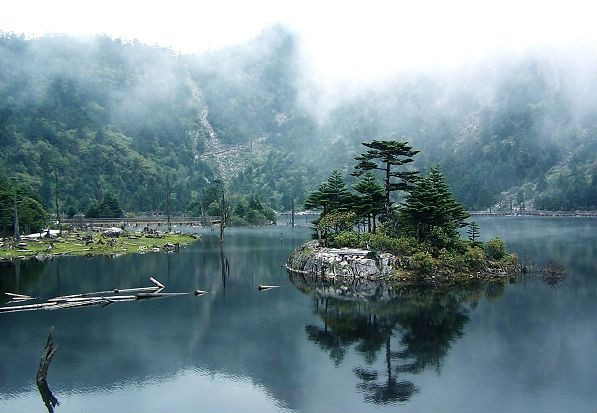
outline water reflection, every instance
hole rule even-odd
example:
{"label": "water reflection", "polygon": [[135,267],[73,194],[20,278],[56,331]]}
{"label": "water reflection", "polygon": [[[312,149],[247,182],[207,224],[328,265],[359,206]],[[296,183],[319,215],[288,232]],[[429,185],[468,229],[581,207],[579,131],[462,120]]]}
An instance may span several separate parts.
{"label": "water reflection", "polygon": [[[384,405],[407,401],[420,390],[413,382],[417,375],[430,368],[440,373],[443,360],[454,342],[462,336],[465,326],[469,320],[469,314],[483,295],[492,300],[498,299],[504,292],[504,283],[477,283],[460,286],[445,286],[441,287],[394,285],[365,281],[354,283],[332,282],[290,272],[290,279],[301,291],[312,296],[314,312],[321,321],[321,325],[306,324],[305,331],[308,339],[318,345],[338,367],[351,349],[361,356],[365,366],[356,366],[353,371],[359,381],[357,388],[367,402]],[[384,357],[385,361],[383,368],[374,368],[377,357]]]}
{"label": "water reflection", "polygon": [[38,389],[44,403],[49,413],[54,413],[54,408],[60,404],[57,398],[53,394],[48,385],[47,381],[45,379],[42,381],[38,381],[37,384]]}

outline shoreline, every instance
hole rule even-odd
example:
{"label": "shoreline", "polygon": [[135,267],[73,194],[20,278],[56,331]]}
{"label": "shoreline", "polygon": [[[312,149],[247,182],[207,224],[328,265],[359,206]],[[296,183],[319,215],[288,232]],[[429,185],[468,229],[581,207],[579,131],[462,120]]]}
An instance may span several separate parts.
{"label": "shoreline", "polygon": [[0,243],[0,262],[12,262],[33,259],[37,259],[41,261],[63,256],[119,256],[127,254],[140,254],[162,252],[171,252],[178,251],[181,246],[189,245],[199,240],[198,236],[189,234],[177,233],[151,233],[123,232],[117,236],[111,236],[99,231],[63,231],[63,236],[57,237],[30,239],[22,236],[22,241],[5,240]]}
{"label": "shoreline", "polygon": [[422,274],[408,264],[412,256],[398,256],[385,252],[377,252],[369,250],[349,248],[331,248],[319,246],[317,241],[307,241],[292,251],[284,266],[289,272],[311,278],[315,278],[333,281],[341,280],[350,281],[376,281],[388,283],[451,283],[456,282],[508,280],[516,275],[517,260],[515,256],[509,255],[513,259],[508,263],[485,259],[482,268],[473,269],[464,267],[456,271],[450,271],[447,265],[441,261],[432,274]]}

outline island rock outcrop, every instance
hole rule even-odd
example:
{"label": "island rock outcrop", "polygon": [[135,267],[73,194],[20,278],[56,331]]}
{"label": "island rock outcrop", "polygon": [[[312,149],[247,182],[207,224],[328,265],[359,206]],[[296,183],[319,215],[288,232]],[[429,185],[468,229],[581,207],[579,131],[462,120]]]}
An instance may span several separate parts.
{"label": "island rock outcrop", "polygon": [[291,271],[304,274],[318,275],[329,278],[337,278],[335,277],[366,279],[371,280],[387,278],[391,275],[397,258],[389,253],[375,253],[366,249],[344,248],[332,248],[320,247],[318,241],[309,241],[293,251],[288,260],[286,266]]}

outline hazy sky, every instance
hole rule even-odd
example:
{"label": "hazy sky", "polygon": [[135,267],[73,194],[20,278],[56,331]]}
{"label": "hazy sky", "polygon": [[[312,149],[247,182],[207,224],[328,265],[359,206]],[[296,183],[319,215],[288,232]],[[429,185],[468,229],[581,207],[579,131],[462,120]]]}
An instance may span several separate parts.
{"label": "hazy sky", "polygon": [[542,1],[504,0],[488,2],[478,0],[412,1],[364,1],[358,2],[321,0],[317,1],[249,0],[188,1],[178,0],[159,1],[91,0],[20,0],[3,2],[0,13],[0,29],[34,36],[49,33],[87,34],[104,33],[112,36],[169,46],[182,52],[199,52],[245,41],[269,25],[283,23],[295,30],[301,37],[305,62],[321,78],[364,79],[386,74],[398,69],[421,65],[449,64],[490,51],[519,51],[528,47],[548,45],[566,47],[578,41],[597,45],[597,30],[594,22],[597,15],[597,2],[593,0]]}

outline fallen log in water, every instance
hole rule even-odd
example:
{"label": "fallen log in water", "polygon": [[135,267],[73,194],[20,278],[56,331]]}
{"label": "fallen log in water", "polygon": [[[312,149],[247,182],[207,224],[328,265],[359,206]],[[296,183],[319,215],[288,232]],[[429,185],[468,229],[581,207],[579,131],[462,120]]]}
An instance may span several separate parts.
{"label": "fallen log in water", "polygon": [[17,297],[13,297],[9,303],[21,303],[27,301],[33,300],[36,298],[32,297],[26,298]]}
{"label": "fallen log in water", "polygon": [[[36,304],[0,307],[0,313],[40,310],[50,310],[99,305],[105,306],[117,302],[130,301],[144,299],[162,298],[185,295],[190,293],[161,293],[165,286],[153,277],[150,277],[150,281],[156,286],[150,287],[145,287],[120,289],[68,295],[50,298],[47,302]],[[5,293],[12,297],[13,302],[18,302],[33,299],[32,297],[14,293]],[[194,294],[201,295],[207,292],[198,289]],[[123,293],[129,293],[126,295],[119,295]]]}
{"label": "fallen log in water", "polygon": [[156,287],[143,287],[137,288],[119,289],[115,289],[114,288],[113,293],[117,294],[122,293],[127,293],[148,292],[156,292],[159,290],[163,289],[163,287],[154,286]]}
{"label": "fallen log in water", "polygon": [[68,299],[81,298],[101,296],[108,294],[132,293],[137,292],[156,292],[161,289],[158,287],[141,287],[139,288],[117,289],[105,291],[92,292],[61,296],[52,298],[47,301],[52,302],[56,302],[63,301]]}
{"label": "fallen log in water", "polygon": [[30,299],[33,297],[26,295],[14,293],[5,292],[5,296],[6,295],[13,298],[11,299]]}
{"label": "fallen log in water", "polygon": [[157,280],[155,278],[151,277],[149,279],[153,284],[162,289],[166,287],[165,286]]}
{"label": "fallen log in water", "polygon": [[110,303],[106,300],[87,300],[89,301],[67,302],[63,303],[59,303],[54,306],[50,308],[47,309],[51,310],[54,310],[70,308],[83,307],[87,306],[100,305],[106,303]]}
{"label": "fallen log in water", "polygon": [[195,296],[199,296],[207,293],[207,291],[199,290],[195,290],[194,293]]}
{"label": "fallen log in water", "polygon": [[45,302],[47,303],[34,304],[14,306],[0,307],[0,313],[6,313],[24,311],[30,311],[42,309],[48,309],[57,304],[53,302]]}
{"label": "fallen log in water", "polygon": [[187,295],[190,293],[183,292],[181,293],[139,293],[135,295],[137,299],[160,298],[162,298],[176,296]]}
{"label": "fallen log in water", "polygon": [[275,288],[279,288],[279,286],[277,285],[259,285],[258,288],[259,291],[263,291]]}

